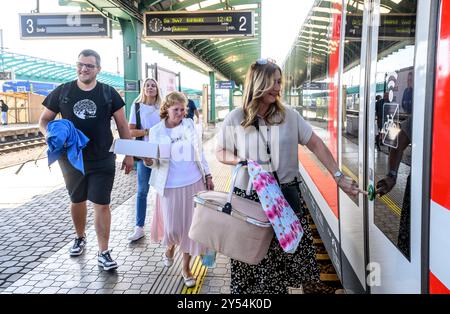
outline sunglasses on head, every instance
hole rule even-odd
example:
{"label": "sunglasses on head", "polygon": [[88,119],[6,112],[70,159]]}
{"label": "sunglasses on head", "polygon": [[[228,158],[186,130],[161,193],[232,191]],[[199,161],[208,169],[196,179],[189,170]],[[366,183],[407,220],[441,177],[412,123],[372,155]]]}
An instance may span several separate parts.
{"label": "sunglasses on head", "polygon": [[265,65],[270,62],[271,63],[275,64],[276,62],[275,60],[268,58],[261,58],[256,60],[256,64],[261,65]]}
{"label": "sunglasses on head", "polygon": [[87,69],[92,69],[96,68],[96,65],[92,64],[88,64],[80,62],[77,62],[76,64],[78,68],[81,68],[79,69],[83,68],[84,65]]}

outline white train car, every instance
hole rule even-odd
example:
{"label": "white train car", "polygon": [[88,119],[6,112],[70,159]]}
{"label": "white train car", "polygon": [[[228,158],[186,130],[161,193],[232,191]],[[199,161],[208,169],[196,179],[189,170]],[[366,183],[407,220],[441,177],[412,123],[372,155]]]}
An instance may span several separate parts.
{"label": "white train car", "polygon": [[[285,80],[284,100],[296,108],[328,145],[344,172],[358,182],[361,189],[379,191],[383,183],[393,188],[386,195],[350,197],[338,189],[333,179],[307,149],[299,147],[300,172],[302,177],[302,192],[309,206],[312,216],[342,283],[348,293],[450,293],[450,167],[445,163],[450,155],[450,108],[447,98],[450,94],[450,0],[317,0],[299,32],[298,37],[283,65]],[[357,91],[350,96],[346,96],[349,90]]]}

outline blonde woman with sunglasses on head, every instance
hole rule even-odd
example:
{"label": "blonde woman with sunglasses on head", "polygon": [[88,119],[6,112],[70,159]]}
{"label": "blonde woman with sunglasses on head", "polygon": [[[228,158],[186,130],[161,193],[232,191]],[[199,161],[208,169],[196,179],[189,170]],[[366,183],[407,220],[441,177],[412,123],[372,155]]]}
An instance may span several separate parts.
{"label": "blonde woman with sunglasses on head", "polygon": [[[356,182],[340,173],[338,166],[331,153],[322,141],[313,131],[310,125],[292,108],[281,103],[280,96],[282,81],[282,70],[273,61],[266,59],[259,59],[250,66],[246,76],[243,99],[243,107],[235,109],[227,115],[218,136],[216,155],[219,161],[225,164],[234,165],[243,160],[250,159],[258,162],[269,171],[273,173],[280,186],[284,196],[297,215],[304,230],[304,235],[296,252],[292,254],[284,253],[275,236],[266,256],[258,265],[251,265],[231,259],[231,293],[248,294],[259,294],[288,293],[288,287],[298,288],[308,283],[317,284],[320,280],[311,231],[305,216],[307,209],[300,192],[299,183],[298,144],[306,145],[317,157],[335,178],[339,187],[347,193],[354,195],[359,193]],[[245,169],[241,169],[234,192],[239,195],[259,202],[256,191],[246,193],[249,178]]]}

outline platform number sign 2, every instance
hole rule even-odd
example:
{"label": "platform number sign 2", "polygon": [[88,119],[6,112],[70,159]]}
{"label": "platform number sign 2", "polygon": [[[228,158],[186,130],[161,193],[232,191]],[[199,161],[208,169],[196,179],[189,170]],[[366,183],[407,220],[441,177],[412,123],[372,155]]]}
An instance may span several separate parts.
{"label": "platform number sign 2", "polygon": [[248,28],[244,27],[247,23],[247,20],[245,16],[241,16],[239,20],[241,24],[239,28],[240,31],[244,31],[244,33],[247,29]]}
{"label": "platform number sign 2", "polygon": [[253,11],[164,11],[152,11],[144,13],[144,38],[181,39],[208,39],[216,37],[227,37],[254,36],[255,30],[255,15]]}

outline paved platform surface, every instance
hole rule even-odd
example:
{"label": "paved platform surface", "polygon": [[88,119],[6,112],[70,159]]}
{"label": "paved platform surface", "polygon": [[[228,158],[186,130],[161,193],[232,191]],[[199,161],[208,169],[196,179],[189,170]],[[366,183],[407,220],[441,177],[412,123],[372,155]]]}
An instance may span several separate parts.
{"label": "paved platform surface", "polygon": [[[51,172],[47,166],[47,159],[39,160],[37,167],[32,163],[26,164],[18,175],[13,174],[18,166],[7,168],[0,171],[0,188],[1,192],[0,207],[0,292],[6,288],[56,253],[73,239],[74,233],[69,207],[69,198],[66,191],[60,170],[58,165],[51,166]],[[116,208],[136,193],[136,173],[126,176],[121,171],[118,163],[116,176],[112,196],[112,210],[114,215]],[[93,221],[93,209],[90,204],[88,212],[87,228],[91,228]]]}
{"label": "paved platform surface", "polygon": [[[229,258],[218,254],[215,266],[211,268],[204,267],[198,257],[192,260],[193,273],[197,278],[197,285],[189,289],[184,286],[181,275],[181,254],[176,252],[174,265],[168,268],[163,265],[162,259],[165,249],[158,243],[151,243],[149,235],[149,228],[154,206],[155,191],[149,192],[145,231],[147,236],[131,244],[126,238],[134,227],[136,195],[136,171],[126,176],[120,169],[119,158],[112,196],[112,220],[110,246],[113,250],[112,255],[120,265],[116,271],[103,271],[98,267],[96,258],[97,246],[95,231],[93,226],[92,207],[88,211],[87,237],[88,243],[85,253],[78,257],[69,258],[68,251],[73,241],[74,233],[68,205],[69,201],[59,167],[56,163],[49,172],[47,160],[43,158],[36,167],[33,163],[26,164],[18,176],[14,174],[16,167],[0,170],[0,242],[0,293],[7,294],[31,293],[36,294],[160,294],[229,294],[230,279]],[[215,158],[215,130],[204,130],[204,149],[211,169],[216,190],[229,190],[231,167],[219,163]]]}
{"label": "paved platform surface", "polygon": [[[89,205],[87,231],[88,247],[82,256],[74,258],[69,257],[68,251],[74,236],[73,227],[68,206],[69,200],[59,167],[56,163],[49,169],[45,158],[36,165],[32,163],[26,165],[17,176],[14,173],[17,167],[11,167],[1,171],[0,226],[0,251],[0,293],[182,293],[229,293],[229,281],[228,258],[218,255],[215,267],[207,271],[198,258],[192,261],[195,274],[202,280],[192,289],[185,289],[181,277],[181,255],[177,252],[174,265],[167,269],[162,263],[162,255],[166,249],[159,244],[151,243],[148,236],[155,196],[154,192],[149,193],[146,226],[147,237],[130,244],[126,237],[134,226],[136,182],[136,171],[126,176],[120,169],[120,160],[118,160],[112,198],[112,221],[110,246],[113,250],[112,254],[121,267],[115,272],[106,272],[98,268],[96,261],[97,245],[92,215],[93,209]],[[214,159],[210,161],[217,188],[224,187],[230,171],[223,171]],[[205,149],[207,155],[213,158],[214,130],[204,130]]]}

